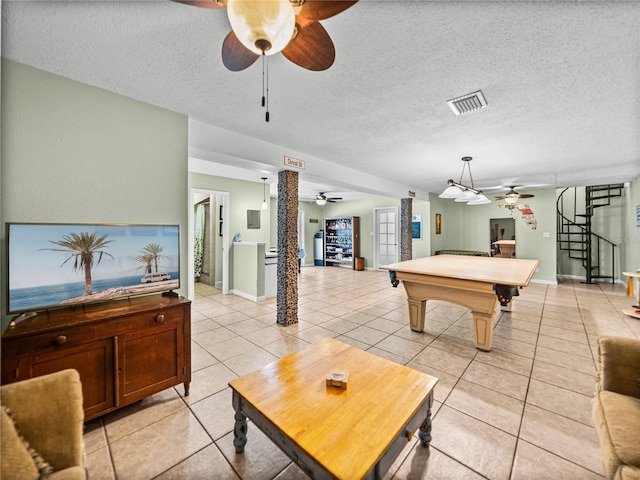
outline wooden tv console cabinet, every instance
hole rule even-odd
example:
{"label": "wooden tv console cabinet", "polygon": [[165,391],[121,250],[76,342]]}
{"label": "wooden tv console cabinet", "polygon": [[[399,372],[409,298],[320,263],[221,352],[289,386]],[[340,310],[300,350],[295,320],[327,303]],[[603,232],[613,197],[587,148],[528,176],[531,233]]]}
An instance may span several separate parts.
{"label": "wooden tv console cabinet", "polygon": [[2,335],[2,358],[1,383],[5,384],[69,368],[77,369],[81,378],[84,402],[85,421],[98,417],[180,383],[184,384],[185,395],[189,394],[191,375],[190,301],[178,296],[149,295],[93,304],[80,305],[41,313],[14,326],[9,326]]}

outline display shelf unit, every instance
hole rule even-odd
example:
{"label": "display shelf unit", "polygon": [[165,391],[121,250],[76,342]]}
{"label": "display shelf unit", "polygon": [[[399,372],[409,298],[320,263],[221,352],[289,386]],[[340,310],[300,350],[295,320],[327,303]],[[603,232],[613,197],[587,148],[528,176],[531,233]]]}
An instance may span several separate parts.
{"label": "display shelf unit", "polygon": [[359,217],[336,217],[336,218],[324,218],[324,265],[329,266],[334,265],[338,266],[345,265],[355,268],[355,264],[354,259],[360,256],[360,244]]}
{"label": "display shelf unit", "polygon": [[185,395],[189,394],[191,371],[190,301],[177,296],[150,295],[101,303],[83,305],[40,313],[31,319],[7,328],[2,337],[2,385],[70,368],[79,371],[82,385],[85,422],[179,384],[184,384]]}

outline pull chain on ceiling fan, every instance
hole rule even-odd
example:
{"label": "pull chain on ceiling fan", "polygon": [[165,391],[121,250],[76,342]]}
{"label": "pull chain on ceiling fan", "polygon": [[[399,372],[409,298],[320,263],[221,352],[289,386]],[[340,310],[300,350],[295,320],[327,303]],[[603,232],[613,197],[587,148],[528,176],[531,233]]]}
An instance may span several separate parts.
{"label": "pull chain on ceiling fan", "polygon": [[[232,71],[241,71],[252,65],[259,56],[263,56],[263,94],[262,103],[267,108],[265,120],[269,122],[268,99],[268,62],[264,57],[281,52],[290,61],[310,71],[321,71],[330,68],[335,59],[335,47],[328,33],[318,21],[335,16],[355,4],[359,0],[172,0],[177,2],[204,8],[217,9],[226,8],[229,21],[232,29],[223,42],[222,51],[222,60],[226,68]],[[264,89],[266,80],[267,91],[265,96]]]}

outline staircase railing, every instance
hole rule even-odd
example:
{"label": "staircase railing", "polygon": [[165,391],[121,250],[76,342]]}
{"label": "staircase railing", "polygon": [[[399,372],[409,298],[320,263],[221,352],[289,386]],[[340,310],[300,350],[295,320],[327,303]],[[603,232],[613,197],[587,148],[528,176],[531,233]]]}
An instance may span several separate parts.
{"label": "staircase railing", "polygon": [[[615,258],[617,244],[599,234],[592,232],[592,219],[595,208],[611,205],[610,198],[621,197],[624,184],[613,184],[585,187],[585,206],[584,213],[579,213],[577,198],[577,189],[573,188],[573,195],[572,210],[565,215],[565,193],[571,188],[565,188],[558,197],[557,204],[557,241],[560,250],[567,251],[569,258],[579,260],[586,272],[586,283],[592,284],[594,279],[610,278],[615,283]],[[611,275],[606,275],[602,273],[603,264],[606,264],[606,254],[608,250],[611,269]]]}

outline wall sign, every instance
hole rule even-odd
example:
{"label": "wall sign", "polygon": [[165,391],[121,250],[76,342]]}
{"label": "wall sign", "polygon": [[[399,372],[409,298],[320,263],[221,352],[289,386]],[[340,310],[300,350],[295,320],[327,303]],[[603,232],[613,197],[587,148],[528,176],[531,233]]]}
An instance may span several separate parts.
{"label": "wall sign", "polygon": [[284,164],[287,166],[296,168],[301,169],[305,169],[306,165],[305,161],[286,156],[284,156]]}

